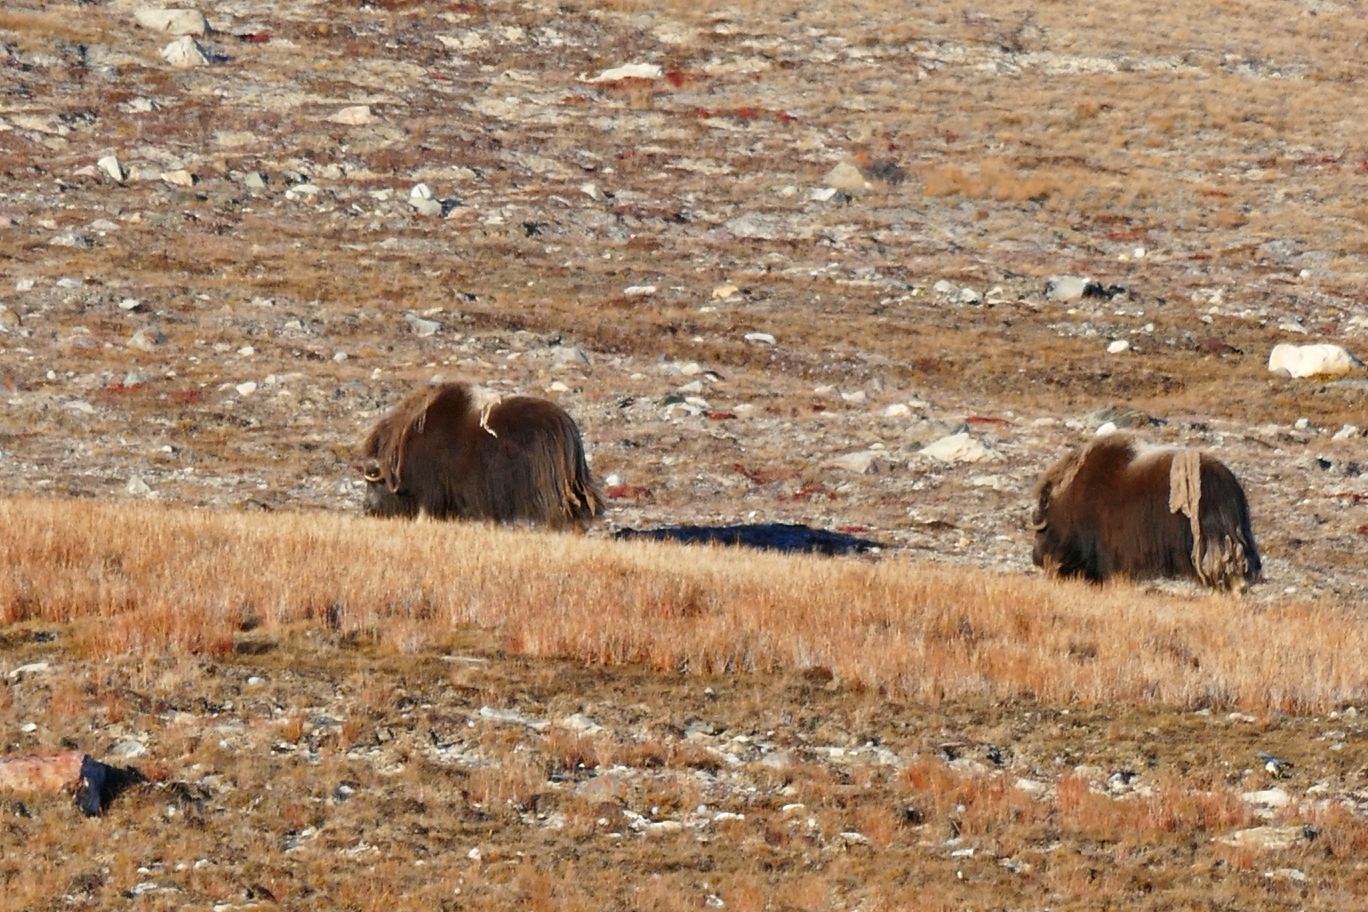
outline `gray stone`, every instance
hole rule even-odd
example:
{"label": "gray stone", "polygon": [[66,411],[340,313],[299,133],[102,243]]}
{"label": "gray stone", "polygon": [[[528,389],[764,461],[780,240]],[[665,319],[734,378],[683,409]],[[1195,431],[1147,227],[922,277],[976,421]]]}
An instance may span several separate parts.
{"label": "gray stone", "polygon": [[749,213],[727,221],[723,227],[738,239],[775,240],[783,234],[783,224],[777,216],[760,213]]}
{"label": "gray stone", "polygon": [[94,245],[93,240],[86,236],[73,232],[64,232],[53,237],[48,243],[52,246],[66,247],[86,250],[93,249]]}
{"label": "gray stone", "polygon": [[139,476],[135,475],[130,477],[126,485],[125,489],[128,494],[137,497],[147,497],[153,495],[153,489]]}
{"label": "gray stone", "polygon": [[768,345],[775,345],[777,341],[773,335],[768,333],[754,332],[745,334],[744,339],[749,342]]}
{"label": "gray stone", "polygon": [[243,184],[249,189],[256,190],[262,190],[266,188],[267,184],[266,178],[258,171],[246,172],[242,179]]}

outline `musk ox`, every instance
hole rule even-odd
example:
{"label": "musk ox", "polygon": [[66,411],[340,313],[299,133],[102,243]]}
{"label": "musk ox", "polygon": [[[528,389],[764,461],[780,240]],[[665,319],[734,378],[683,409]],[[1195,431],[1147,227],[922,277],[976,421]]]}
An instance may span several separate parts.
{"label": "musk ox", "polygon": [[1043,474],[1035,489],[1033,562],[1055,576],[1081,576],[1097,583],[1116,575],[1139,579],[1161,577],[1190,577],[1207,586],[1241,591],[1261,579],[1261,560],[1253,536],[1245,493],[1231,471],[1215,458],[1191,449],[1146,448],[1128,434],[1111,434],[1097,438],[1055,463]]}
{"label": "musk ox", "polygon": [[421,514],[435,518],[519,522],[581,530],[603,511],[604,497],[591,478],[579,430],[571,417],[552,401],[524,396],[501,397],[486,389],[466,383],[447,383],[426,388],[407,397],[375,425],[362,445],[359,466],[367,483],[365,510],[369,515],[415,517]]}

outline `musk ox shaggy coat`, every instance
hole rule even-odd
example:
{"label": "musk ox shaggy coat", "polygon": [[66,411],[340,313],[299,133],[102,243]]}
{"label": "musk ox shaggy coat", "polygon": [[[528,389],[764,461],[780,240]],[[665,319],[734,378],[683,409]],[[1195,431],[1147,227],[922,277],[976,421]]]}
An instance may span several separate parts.
{"label": "musk ox shaggy coat", "polygon": [[579,430],[571,417],[553,401],[523,396],[500,397],[480,387],[462,383],[448,383],[421,390],[403,400],[373,428],[362,446],[360,467],[368,484],[365,509],[371,515],[415,517],[422,513],[434,518],[533,523],[559,529],[584,527],[603,512],[604,497],[591,478]]}
{"label": "musk ox shaggy coat", "polygon": [[1260,579],[1261,561],[1253,535],[1245,493],[1231,471],[1214,457],[1188,449],[1145,448],[1129,435],[1113,434],[1097,438],[1049,467],[1036,486],[1034,563],[1053,575],[1082,576],[1097,583],[1116,575],[1133,578],[1190,577],[1210,587],[1242,590]]}

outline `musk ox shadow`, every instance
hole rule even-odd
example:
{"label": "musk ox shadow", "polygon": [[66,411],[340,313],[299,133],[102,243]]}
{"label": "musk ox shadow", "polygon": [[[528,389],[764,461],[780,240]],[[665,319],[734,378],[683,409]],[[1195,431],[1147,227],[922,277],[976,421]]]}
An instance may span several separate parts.
{"label": "musk ox shadow", "polygon": [[1241,591],[1260,580],[1262,565],[1253,534],[1245,494],[1232,472],[1213,456],[1189,449],[1146,448],[1128,434],[1111,434],[1097,438],[1057,462],[1044,473],[1035,487],[1033,562],[1054,576],[1079,576],[1098,583],[1117,575],[1134,579],[1187,577],[1209,587]]}
{"label": "musk ox shadow", "polygon": [[373,516],[474,520],[541,525],[557,529],[581,530],[604,512],[604,496],[591,478],[578,426],[564,410],[549,400],[523,396],[501,397],[476,385],[448,382],[410,394],[374,426],[361,447],[359,466],[367,483],[364,511]]}
{"label": "musk ox shadow", "polygon": [[615,534],[617,539],[644,539],[692,544],[714,544],[744,547],[786,553],[812,553],[832,556],[873,551],[883,547],[878,543],[842,533],[813,528],[802,524],[763,523],[726,526],[681,525],[648,530],[622,529]]}

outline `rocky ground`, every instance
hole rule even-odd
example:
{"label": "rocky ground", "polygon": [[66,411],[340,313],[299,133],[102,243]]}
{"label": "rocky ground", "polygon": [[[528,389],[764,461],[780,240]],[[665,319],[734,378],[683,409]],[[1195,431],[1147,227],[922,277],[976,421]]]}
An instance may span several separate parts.
{"label": "rocky ground", "polygon": [[[880,560],[942,560],[1029,573],[1029,489],[1042,468],[1108,420],[1157,441],[1210,448],[1237,472],[1249,493],[1268,579],[1251,597],[1256,610],[1305,601],[1357,605],[1368,592],[1367,373],[1295,379],[1267,371],[1274,344],[1324,342],[1368,352],[1368,268],[1361,239],[1368,126],[1355,116],[1362,25],[1346,5],[1215,7],[1200,30],[1176,6],[1070,12],[946,3],[908,11],[869,3],[835,11],[736,4],[562,3],[218,3],[201,18],[140,16],[141,4],[34,4],[0,13],[0,460],[10,493],[162,500],[218,509],[357,510],[361,494],[350,451],[385,408],[437,375],[557,398],[578,420],[613,501],[603,529],[793,521],[880,541]],[[962,433],[948,459],[925,448]]]}

